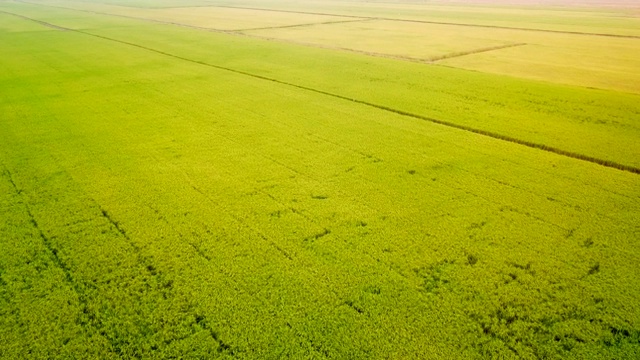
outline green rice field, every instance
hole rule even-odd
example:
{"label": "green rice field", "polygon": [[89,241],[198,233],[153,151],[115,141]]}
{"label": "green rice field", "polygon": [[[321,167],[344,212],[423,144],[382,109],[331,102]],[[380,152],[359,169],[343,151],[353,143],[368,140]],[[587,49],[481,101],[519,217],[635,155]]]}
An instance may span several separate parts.
{"label": "green rice field", "polygon": [[195,0],[0,0],[0,359],[640,359],[640,13],[632,1],[548,0],[535,6],[531,0],[493,1]]}

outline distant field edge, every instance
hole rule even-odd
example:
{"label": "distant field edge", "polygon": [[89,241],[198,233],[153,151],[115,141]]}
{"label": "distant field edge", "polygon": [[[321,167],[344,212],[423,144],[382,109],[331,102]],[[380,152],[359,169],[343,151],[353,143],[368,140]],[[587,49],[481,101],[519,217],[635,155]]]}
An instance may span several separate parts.
{"label": "distant field edge", "polygon": [[[640,39],[639,35],[629,35],[608,33],[582,32],[578,31],[560,30],[533,28],[510,26],[491,25],[483,24],[464,23],[440,21],[421,20],[411,19],[395,18],[368,16],[362,16],[328,13],[299,11],[289,10],[247,7],[224,5],[210,5],[213,7],[239,9],[278,12],[317,15],[366,19],[416,23],[458,26],[487,28],[511,30],[532,31],[538,32],[555,33],[576,35],[595,36]],[[28,3],[27,1],[15,0],[21,2]]]}
{"label": "distant field edge", "polygon": [[37,23],[46,27],[73,32],[138,48],[184,61],[259,79],[276,83],[336,98],[364,105],[388,112],[425,121],[452,128],[473,133],[491,138],[516,144],[595,164],[640,175],[640,168],[590,156],[562,149],[556,147],[524,140],[487,130],[472,127],[426,116],[386,106],[326,91],[292,83],[261,75],[199,61],[141,45],[80,30],[63,27],[15,13],[0,10],[0,12]]}
{"label": "distant field edge", "polygon": [[[199,7],[223,8],[260,11],[300,14],[328,16],[355,19],[355,21],[370,20],[380,20],[402,22],[442,25],[499,29],[565,34],[589,36],[595,36],[621,38],[640,39],[640,35],[630,35],[607,33],[584,32],[576,31],[547,29],[483,24],[465,23],[410,19],[381,17],[362,15],[352,15],[321,12],[313,12],[294,10],[272,9],[266,8],[211,4],[213,5],[195,6]],[[143,18],[139,17],[135,17],[75,8],[71,7],[52,5],[40,2],[34,2],[22,0],[12,0],[18,3],[86,12],[90,13],[153,21],[157,22],[210,30],[228,32],[238,32],[258,29],[224,30],[186,25],[176,22],[161,21]]]}

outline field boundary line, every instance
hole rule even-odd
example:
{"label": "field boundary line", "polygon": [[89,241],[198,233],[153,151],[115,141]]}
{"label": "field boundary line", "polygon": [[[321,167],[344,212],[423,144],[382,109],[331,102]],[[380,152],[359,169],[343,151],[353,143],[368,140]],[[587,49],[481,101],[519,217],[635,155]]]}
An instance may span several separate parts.
{"label": "field boundary line", "polygon": [[480,48],[472,50],[456,52],[451,53],[433,57],[429,58],[429,62],[433,63],[444,60],[454,58],[460,57],[482,53],[510,48],[524,46],[529,44],[525,43],[514,43],[512,44],[508,44],[489,47]]}
{"label": "field boundary line", "polygon": [[312,23],[297,24],[277,26],[265,27],[251,28],[231,30],[230,31],[236,32],[255,31],[264,30],[279,29],[301,27],[309,27],[319,25],[326,25],[337,24],[359,22],[370,21],[373,19],[356,19],[352,20],[345,20],[331,21]]}
{"label": "field boundary line", "polygon": [[220,8],[226,8],[235,9],[250,10],[272,12],[291,13],[296,14],[319,15],[327,16],[342,17],[348,18],[371,19],[377,19],[379,18],[368,16],[349,15],[343,14],[338,14],[315,12],[309,12],[290,10],[272,9],[249,7],[236,6],[224,5],[213,5],[213,4],[207,7]]}
{"label": "field boundary line", "polygon": [[39,20],[27,17],[22,15],[9,12],[0,9],[0,13],[10,15],[37,23],[43,26],[57,30],[62,31],[70,31],[71,29],[59,26]]}
{"label": "field boundary line", "polygon": [[[259,8],[223,5],[213,5],[209,6],[196,6],[200,7],[227,8],[234,9],[264,11],[286,13],[340,17],[364,20],[379,20],[395,22],[404,22],[456,26],[485,28],[496,29],[513,30],[562,34],[572,35],[593,36],[635,39],[640,39],[640,35],[631,35],[604,33],[595,33],[575,31],[533,28],[480,24],[449,22],[395,18],[351,15],[330,13],[297,11],[289,10]],[[20,0],[12,0],[16,2],[39,6],[44,6],[85,12],[97,14],[117,16],[125,18],[138,19],[152,21],[156,22],[223,32],[233,32],[234,30],[225,30],[194,26],[173,22],[108,13],[82,9],[51,5]],[[142,8],[134,7],[137,9],[168,9],[166,8]],[[246,31],[255,29],[244,29]]]}
{"label": "field boundary line", "polygon": [[532,31],[576,35],[595,36],[640,39],[640,35],[627,35],[619,34],[599,33],[581,32],[577,31],[531,28],[481,24],[463,23],[436,21],[381,17],[363,16],[313,12],[309,12],[288,10],[245,7],[222,5],[213,5],[210,7],[243,9],[248,10],[270,11],[275,12],[292,13],[314,15],[320,15],[340,17],[363,18],[361,19],[379,20],[401,22],[422,23],[426,24],[458,26],[487,28],[513,30]]}
{"label": "field boundary line", "polygon": [[[226,34],[245,35],[233,30],[218,29],[185,24],[176,22],[153,19],[148,18],[131,16],[90,10],[72,8],[68,7],[44,4],[18,0],[12,0],[15,2],[35,6],[41,6],[86,13],[90,14],[108,16],[121,18],[135,20],[145,21],[159,24],[172,25],[181,27]],[[40,21],[33,19],[21,15],[0,10],[0,12],[13,15],[38,22]],[[73,29],[63,28],[67,30],[78,31]]]}
{"label": "field boundary line", "polygon": [[[348,52],[370,56],[411,62],[425,64],[431,64],[450,57],[461,56],[485,51],[496,50],[499,48],[491,48],[472,50],[467,54],[457,53],[453,56],[447,56],[447,54],[430,58],[422,58],[392,54],[388,54],[343,47],[331,46],[320,44],[284,39],[256,34],[246,33],[249,31],[296,27],[342,23],[359,22],[377,20],[374,18],[364,18],[357,20],[350,20],[318,23],[298,24],[272,27],[230,30],[219,29],[186,24],[168,21],[109,13],[51,5],[40,4],[19,0],[13,0],[17,2],[36,6],[40,5],[42,6],[100,15],[143,21],[160,24],[177,26],[192,29],[238,36],[297,45],[321,49],[334,50]],[[59,30],[69,31],[66,28]],[[33,20],[26,17],[23,19]],[[14,14],[14,15],[23,17],[20,15]],[[43,23],[42,25],[48,26]],[[504,46],[505,48],[510,46]]]}
{"label": "field boundary line", "polygon": [[[221,29],[192,25],[176,22],[124,15],[81,9],[59,6],[42,4],[19,0],[12,0],[16,2],[30,5],[50,7],[93,14],[123,18],[127,19],[145,21],[153,23],[176,26],[191,29],[245,37],[297,45],[315,48],[342,51],[382,58],[412,62],[412,63],[443,65],[435,63],[446,59],[503,49],[511,47],[529,45],[526,43],[520,43],[508,45],[483,48],[472,50],[423,58],[394,54],[389,54],[350,48],[333,46],[279,38],[275,37],[247,33],[248,31],[273,29],[294,27],[341,23],[359,22],[375,20],[384,20],[386,19],[372,17],[368,18],[360,18],[360,20],[327,22],[321,23],[313,23],[272,27],[233,30]],[[306,14],[317,14],[315,13],[303,13]],[[339,15],[327,15],[330,16],[341,16]],[[283,10],[283,12],[293,12]],[[323,15],[318,12],[317,15]]]}
{"label": "field boundary line", "polygon": [[[354,98],[280,80],[240,70],[225,67],[208,63],[200,60],[196,60],[173,54],[134,43],[129,42],[70,28],[60,27],[69,31],[122,44],[138,48],[184,61],[259,79],[292,87],[364,105],[384,111],[441,125],[516,144],[595,164],[636,174],[640,174],[640,168],[594,157],[562,149],[556,147],[521,139],[487,130],[480,129],[465,125],[459,124],[414,113],[407,111]],[[17,16],[26,19],[34,21],[44,26],[49,23],[24,16],[0,10],[0,12]]]}

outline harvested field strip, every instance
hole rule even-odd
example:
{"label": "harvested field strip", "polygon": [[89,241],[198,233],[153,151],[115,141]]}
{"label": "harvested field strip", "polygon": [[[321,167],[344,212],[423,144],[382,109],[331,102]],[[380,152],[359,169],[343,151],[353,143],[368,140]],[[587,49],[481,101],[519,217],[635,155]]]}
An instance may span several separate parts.
{"label": "harvested field strip", "polygon": [[263,8],[243,7],[216,5],[212,5],[212,7],[230,8],[279,12],[329,16],[344,17],[352,17],[365,19],[404,22],[420,23],[442,25],[448,25],[470,27],[491,28],[495,29],[516,30],[550,33],[557,33],[577,35],[594,36],[640,39],[640,36],[634,35],[611,34],[570,31],[543,29],[539,29],[516,27],[492,25],[473,24],[469,23],[445,22],[421,20],[404,19],[384,17],[356,16],[327,13],[308,12],[270,9]]}
{"label": "harvested field strip", "polygon": [[[630,172],[636,174],[640,174],[640,168],[569,151],[555,147],[520,139],[494,132],[429,117],[394,108],[365,101],[305,86],[299,85],[260,75],[208,63],[203,61],[195,60],[173,54],[134,43],[95,34],[85,31],[75,29],[60,27],[60,28],[90,36],[127,45],[154,52],[159,54],[186,61],[243,75],[289,86],[349,101],[405,116],[406,116],[473,133],[517,144],[592,163],[607,167]],[[20,17],[45,25],[58,26],[34,19],[13,13],[3,11],[4,13]]]}

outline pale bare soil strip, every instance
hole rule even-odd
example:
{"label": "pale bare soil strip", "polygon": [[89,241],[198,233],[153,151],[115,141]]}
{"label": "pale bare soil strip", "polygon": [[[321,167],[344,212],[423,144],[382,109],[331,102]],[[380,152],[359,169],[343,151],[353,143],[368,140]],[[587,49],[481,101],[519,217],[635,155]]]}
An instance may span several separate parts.
{"label": "pale bare soil strip", "polygon": [[394,108],[313,88],[235,69],[229,68],[200,61],[169,53],[141,45],[83,31],[59,26],[35,19],[5,11],[0,12],[30,20],[45,26],[55,27],[82,34],[139,48],[169,57],[226,71],[297,88],[360,104],[404,116],[426,121],[444,126],[461,130],[496,139],[545,151],[559,155],[575,159],[589,162],[606,167],[612,168],[637,174],[640,174],[640,168],[569,151],[554,147],[525,140],[520,139],[486,130],[471,127],[425,116]]}

